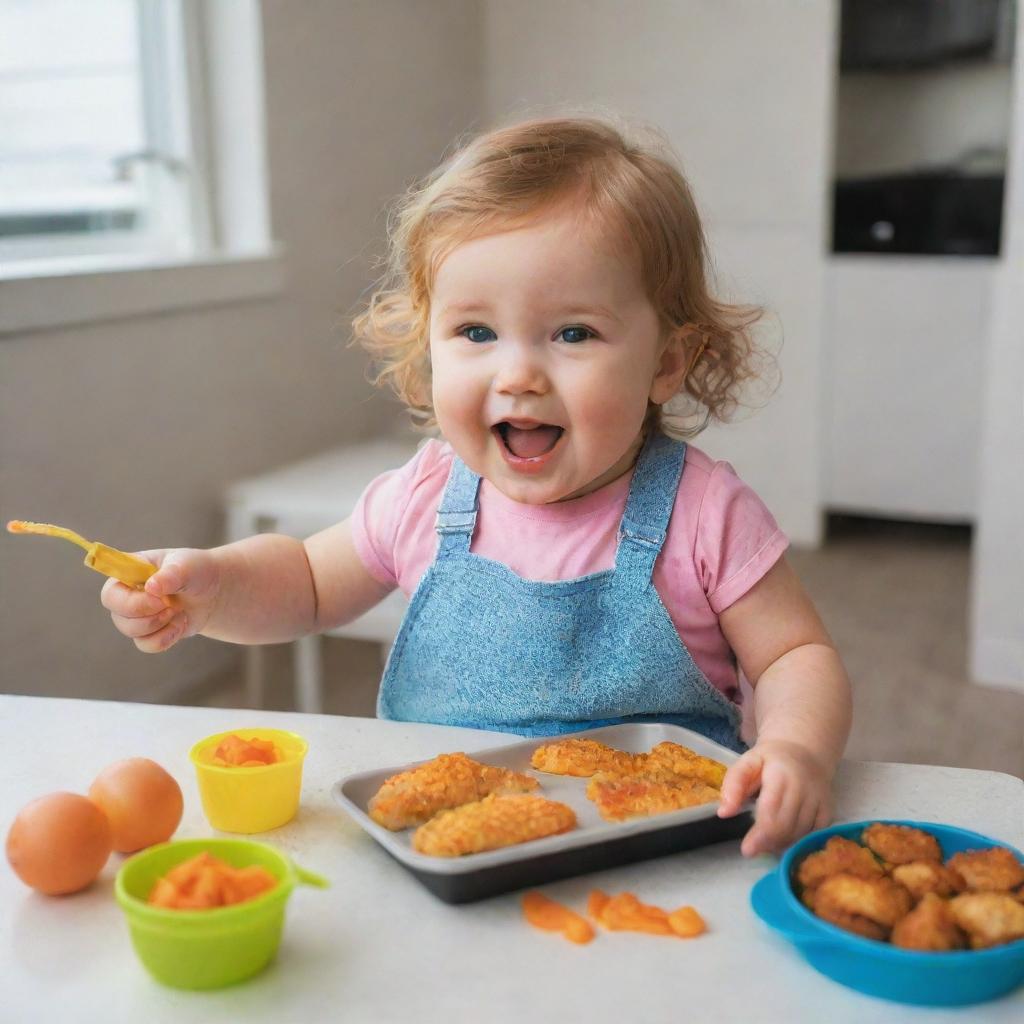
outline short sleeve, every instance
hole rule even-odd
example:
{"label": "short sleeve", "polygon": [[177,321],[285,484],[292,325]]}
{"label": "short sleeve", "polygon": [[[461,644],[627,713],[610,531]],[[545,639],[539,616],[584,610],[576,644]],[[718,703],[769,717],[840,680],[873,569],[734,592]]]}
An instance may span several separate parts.
{"label": "short sleeve", "polygon": [[383,584],[393,587],[398,585],[398,570],[396,553],[403,517],[412,504],[412,497],[427,470],[428,465],[436,461],[438,442],[432,441],[422,446],[405,465],[379,475],[366,488],[360,497],[351,516],[352,539],[357,554],[370,575]]}
{"label": "short sleeve", "polygon": [[716,462],[710,474],[699,512],[695,548],[695,564],[712,610],[718,615],[748,592],[776,563],[788,546],[788,540],[765,505],[754,491],[737,476],[731,465],[725,462]]}

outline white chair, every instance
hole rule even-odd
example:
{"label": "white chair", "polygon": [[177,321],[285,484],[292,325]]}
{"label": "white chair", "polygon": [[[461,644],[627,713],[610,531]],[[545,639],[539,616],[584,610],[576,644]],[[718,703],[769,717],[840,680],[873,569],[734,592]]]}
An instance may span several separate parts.
{"label": "white chair", "polygon": [[[411,436],[407,438],[388,438],[343,446],[230,485],[225,492],[227,540],[233,541],[261,532],[281,533],[302,538],[347,518],[366,485],[380,473],[404,464],[415,452],[418,440]],[[326,635],[374,641],[381,644],[384,657],[397,633],[407,602],[398,589],[364,616],[342,627],[329,631]],[[321,712],[323,701],[323,679],[320,636],[312,635],[293,642],[296,708],[303,712]],[[246,648],[246,688],[249,705],[260,708],[264,702],[264,660],[259,645]]]}

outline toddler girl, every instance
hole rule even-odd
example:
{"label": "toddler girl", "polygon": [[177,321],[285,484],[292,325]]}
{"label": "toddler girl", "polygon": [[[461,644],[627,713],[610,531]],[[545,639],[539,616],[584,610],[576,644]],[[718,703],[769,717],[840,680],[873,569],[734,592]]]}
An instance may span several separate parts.
{"label": "toddler girl", "polygon": [[109,580],[101,596],[117,627],[144,651],[161,651],[193,633],[239,643],[276,643],[351,621],[399,586],[412,599],[380,685],[378,712],[384,717],[547,736],[625,720],[675,722],[741,751],[738,667],[753,686],[757,742],[728,770],[719,814],[730,817],[759,789],[756,822],[741,844],[745,855],[780,848],[829,819],[830,783],[849,731],[850,697],[845,672],[818,615],[782,555],[788,543],[759,499],[723,464],[673,436],[662,406],[679,397],[702,424],[729,412],[741,382],[752,373],[751,310],[718,302],[707,291],[705,240],[688,186],[671,162],[654,150],[633,145],[603,121],[564,119],[527,122],[478,137],[405,198],[394,226],[390,272],[354,328],[379,361],[380,374],[422,421],[436,424],[444,440],[428,440],[409,463],[371,482],[351,518],[304,541],[264,534],[208,551],[180,549],[145,552],[159,568],[140,593]]}

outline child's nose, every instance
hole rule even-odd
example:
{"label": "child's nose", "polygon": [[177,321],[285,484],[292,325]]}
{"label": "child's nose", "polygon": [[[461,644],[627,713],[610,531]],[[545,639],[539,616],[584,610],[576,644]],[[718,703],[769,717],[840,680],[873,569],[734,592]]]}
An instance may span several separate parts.
{"label": "child's nose", "polygon": [[507,346],[494,381],[494,387],[499,393],[520,394],[532,392],[543,393],[548,390],[548,379],[539,353],[529,344]]}

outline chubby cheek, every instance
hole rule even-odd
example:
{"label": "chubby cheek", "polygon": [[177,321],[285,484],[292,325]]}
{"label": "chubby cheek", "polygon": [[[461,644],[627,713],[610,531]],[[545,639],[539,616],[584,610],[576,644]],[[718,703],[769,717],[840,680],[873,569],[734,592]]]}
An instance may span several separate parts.
{"label": "chubby cheek", "polygon": [[472,443],[472,434],[483,429],[483,398],[480,385],[471,374],[459,373],[458,367],[443,358],[434,361],[432,391],[433,406],[440,430],[449,440],[461,439],[463,444]]}
{"label": "chubby cheek", "polygon": [[[601,455],[616,458],[631,444],[639,432],[646,414],[649,388],[637,380],[635,372],[631,374],[627,371],[605,375],[577,389],[573,419],[577,427],[577,440],[597,450]],[[619,381],[617,385],[610,393],[608,379]]]}

